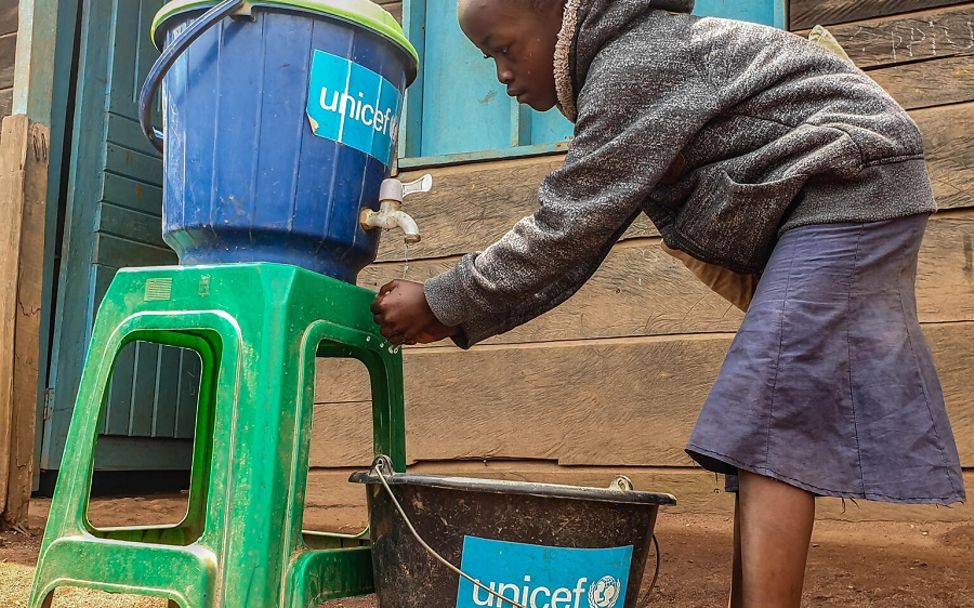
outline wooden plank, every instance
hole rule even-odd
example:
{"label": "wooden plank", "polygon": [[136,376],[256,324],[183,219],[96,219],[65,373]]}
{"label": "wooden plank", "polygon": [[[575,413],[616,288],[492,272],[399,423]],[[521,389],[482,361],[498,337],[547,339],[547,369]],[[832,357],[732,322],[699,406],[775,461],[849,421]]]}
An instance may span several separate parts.
{"label": "wooden plank", "polygon": [[[450,348],[410,350],[405,359],[406,418],[410,460],[445,460],[491,458],[544,459],[569,464],[647,464],[685,465],[690,463],[682,449],[731,339],[726,335],[691,338],[648,338],[483,348],[462,353]],[[349,430],[356,424],[369,424],[361,409],[322,405],[333,424],[314,431],[314,440],[330,448],[325,462],[360,466],[367,463],[371,444],[350,443],[344,438],[362,435]],[[343,385],[338,399],[368,401],[368,386]],[[606,443],[605,434],[624,427],[627,436]],[[589,451],[606,450],[593,458]]]}
{"label": "wooden plank", "polygon": [[[744,315],[699,281],[678,261],[661,250],[658,238],[630,241],[616,246],[590,281],[572,299],[550,312],[506,334],[489,339],[487,343],[519,343],[613,337],[722,331],[735,332]],[[376,291],[389,280],[403,278],[422,282],[451,268],[458,258],[447,258],[407,263],[389,263],[367,267],[359,276],[359,285]]]}
{"label": "wooden plank", "polygon": [[[966,467],[974,467],[974,396],[971,389],[971,371],[974,360],[974,323],[966,322],[957,324],[928,325],[924,326],[925,337],[932,352],[941,382],[962,465]],[[974,274],[969,264],[967,273]]]}
{"label": "wooden plank", "polygon": [[[441,257],[481,249],[506,232],[519,219],[533,212],[537,205],[537,189],[545,175],[562,164],[563,156],[529,159],[440,168],[428,172],[434,176],[434,185],[431,193],[412,196],[406,200],[404,208],[416,221],[423,237],[420,243],[411,246],[405,252],[401,235],[394,232],[385,233],[380,242],[379,261]],[[425,172],[404,173],[401,177],[404,181],[417,178]]]}
{"label": "wooden plank", "polygon": [[974,103],[961,104],[913,111],[911,115],[919,126],[923,134],[925,149],[931,180],[939,209],[974,207],[974,143],[967,130],[960,125],[974,125]]}
{"label": "wooden plank", "polygon": [[[424,239],[406,250],[399,232],[388,232],[383,236],[377,261],[382,262],[444,257],[482,250],[504,234],[519,220],[537,209],[537,190],[544,177],[563,162],[563,156],[501,161],[433,169],[434,189],[430,194],[409,197],[404,208],[417,222]],[[916,110],[911,113],[923,132],[928,160],[936,194],[941,208],[966,207],[974,206],[974,188],[970,188],[974,167],[974,144],[965,129],[958,129],[955,125],[974,124],[974,104],[968,103],[946,107]],[[658,234],[646,216],[641,216],[622,239],[654,236]],[[961,91],[971,87],[971,78],[947,90]],[[415,179],[425,172],[403,173],[403,180]],[[966,57],[957,59],[953,67],[970,60]]]}
{"label": "wooden plank", "polygon": [[[430,258],[461,254],[482,249],[504,234],[520,219],[537,209],[537,190],[545,176],[562,164],[564,156],[554,156],[445,167],[427,171],[405,173],[401,178],[405,181],[415,179],[428,172],[434,176],[434,187],[431,193],[408,198],[404,208],[417,222],[423,237],[421,243],[404,248],[401,233],[389,232],[381,240],[378,261]],[[658,234],[646,218],[641,217],[626,238],[654,235]]]}
{"label": "wooden plank", "polygon": [[177,260],[175,253],[171,249],[166,249],[135,241],[104,234],[97,234],[94,260],[107,263],[122,262],[127,266],[137,267],[142,266],[167,265],[175,264]]}
{"label": "wooden plank", "polygon": [[[113,107],[113,111],[107,114],[108,124],[108,130],[107,141],[121,144],[144,154],[161,160],[161,156],[144,135],[137,120],[131,117],[117,114],[118,108]],[[128,96],[131,97],[131,91]]]}
{"label": "wooden plank", "polygon": [[[176,437],[176,412],[179,399],[179,392],[180,377],[179,373],[182,354],[180,348],[162,347],[161,352],[160,368],[163,372],[164,376],[160,379],[153,416],[152,437]],[[176,370],[176,373],[171,373],[167,370]],[[162,404],[173,404],[170,406]]]}
{"label": "wooden plank", "polygon": [[905,108],[909,110],[974,101],[974,55],[959,55],[957,56],[905,64],[872,70],[867,73],[887,91]]}
{"label": "wooden plank", "polygon": [[112,373],[112,377],[105,406],[105,418],[102,433],[109,435],[125,436],[128,432],[130,418],[132,414],[132,405],[133,381],[135,377],[136,343],[130,343],[123,348],[116,358]]}
{"label": "wooden plank", "polygon": [[102,187],[102,203],[109,203],[115,206],[130,209],[161,218],[162,196],[162,187],[146,184],[117,174],[105,173]]}
{"label": "wooden plank", "polygon": [[137,115],[136,89],[137,85],[136,65],[139,53],[138,42],[141,30],[146,26],[140,22],[142,9],[155,10],[144,0],[124,2],[112,8],[112,24],[106,24],[105,37],[111,40],[116,49],[124,49],[124,52],[114,52],[108,77],[109,106],[116,112],[120,111],[129,116]]}
{"label": "wooden plank", "polygon": [[44,256],[44,222],[46,206],[50,136],[49,128],[39,124],[31,124],[25,115],[5,117],[0,128],[3,132],[0,150],[0,261],[0,362],[0,447],[0,524],[25,526],[32,482],[40,350],[39,335]]}
{"label": "wooden plank", "polygon": [[[159,367],[160,345],[144,342],[137,342],[135,375],[136,381],[132,387],[132,406],[127,435],[131,437],[153,437],[152,428],[158,406],[157,399],[157,391],[159,387]],[[175,411],[175,403],[170,403],[171,409]]]}
{"label": "wooden plank", "polygon": [[[409,349],[405,358],[406,419],[410,462],[425,460],[447,461],[492,458],[553,460],[566,465],[652,465],[685,466],[691,464],[683,449],[733,336],[719,335],[653,337],[488,347],[462,352],[452,348]],[[312,465],[367,466],[371,459],[369,389],[366,383],[332,381],[333,392],[317,391],[320,397],[337,403],[316,404]],[[974,394],[970,389],[970,344],[974,343],[974,322],[924,325],[940,374],[963,464],[974,465]],[[318,379],[329,382],[322,372]]]}
{"label": "wooden plank", "polygon": [[0,0],[0,35],[3,35],[17,32],[18,24],[18,14],[19,2],[16,0]]}
{"label": "wooden plank", "polygon": [[[723,492],[723,479],[700,469],[651,467],[566,467],[548,462],[516,461],[511,462],[485,461],[481,462],[419,463],[408,468],[409,473],[421,475],[447,475],[483,479],[500,479],[565,484],[586,487],[606,487],[615,475],[625,475],[632,480],[637,490],[670,493],[676,497],[677,505],[662,509],[661,518],[671,514],[722,515],[730,516],[733,512],[733,495]],[[358,469],[313,469],[309,471],[306,495],[305,527],[310,529],[349,531],[362,528],[367,524],[366,493],[362,485],[348,482],[351,473]],[[918,524],[929,522],[962,522],[974,520],[974,500],[948,509],[927,505],[895,505],[866,501],[849,502],[831,498],[821,498],[816,501],[816,515],[818,519],[861,522],[880,521],[908,521]],[[965,472],[965,485],[969,494],[974,493],[974,469]]]}
{"label": "wooden plank", "polygon": [[[682,264],[661,250],[658,239],[637,239],[617,245],[589,282],[572,298],[554,310],[506,334],[490,339],[487,343],[518,343],[652,335],[662,335],[736,331],[743,315],[697,280]],[[919,316],[925,322],[974,320],[974,298],[965,245],[974,239],[974,213],[958,211],[935,215],[930,223],[921,248],[917,287]],[[458,258],[444,258],[405,263],[391,262],[369,266],[360,273],[358,284],[376,291],[390,279],[405,278],[422,282],[452,267]]]}
{"label": "wooden plank", "polygon": [[971,244],[974,239],[974,213],[966,211],[960,212],[943,212],[934,215],[928,225],[920,251],[917,275],[917,301],[918,313],[922,322],[931,323],[939,322],[974,321],[974,277],[972,273]]}
{"label": "wooden plank", "polygon": [[168,249],[168,245],[162,240],[161,225],[161,218],[157,215],[151,215],[104,202],[98,207],[97,228],[99,232],[152,245],[158,248]]}
{"label": "wooden plank", "polygon": [[0,223],[0,299],[0,522],[5,521],[9,492],[18,493],[10,471],[15,455],[13,376],[15,365],[12,347],[15,343],[16,319],[16,300],[15,291],[18,280],[19,264],[16,253],[20,246],[23,211],[23,193],[28,127],[27,117],[7,117],[0,124],[0,213],[3,219]]}
{"label": "wooden plank", "polygon": [[18,84],[14,104],[17,112],[25,114],[33,121],[48,126],[60,126],[57,116],[65,111],[67,80],[71,74],[74,34],[77,26],[78,2],[62,2],[58,0],[29,0],[19,4],[18,21],[18,35],[27,37],[30,43],[22,45],[16,57],[16,79]]}
{"label": "wooden plank", "polygon": [[0,119],[11,114],[12,110],[12,96],[13,92],[12,87],[8,89],[0,90]]}
{"label": "wooden plank", "polygon": [[810,28],[816,25],[828,25],[875,18],[955,4],[963,4],[968,0],[790,0],[789,6],[790,16],[790,29],[795,30]]}
{"label": "wooden plank", "polygon": [[162,162],[160,158],[142,153],[111,142],[106,146],[106,170],[158,187],[162,187]]}
{"label": "wooden plank", "polygon": [[13,87],[15,65],[14,61],[17,37],[15,33],[0,36],[0,90]]}
{"label": "wooden plank", "polygon": [[[39,341],[43,346],[38,367],[48,376],[56,350],[54,338],[57,313],[63,313],[63,309],[56,309],[57,291],[56,264],[64,260],[56,252],[63,242],[58,233],[59,220],[65,199],[60,186],[67,186],[71,163],[64,159],[70,158],[72,129],[69,123],[69,109],[76,102],[75,85],[81,78],[77,69],[78,50],[76,44],[81,2],[59,2],[55,0],[31,0],[23,4],[20,15],[22,35],[31,37],[28,52],[17,52],[17,106],[19,112],[27,112],[31,119],[50,126],[51,138],[48,183],[53,185],[48,193],[48,216],[45,222],[46,246],[42,256],[44,263],[42,293],[41,330]],[[41,446],[51,437],[49,422],[46,418],[38,423],[34,473],[35,488],[40,482],[40,473],[44,459]],[[55,406],[56,392],[52,384],[46,382],[41,385],[45,390],[44,401],[36,405]]]}
{"label": "wooden plank", "polygon": [[201,361],[199,355],[193,351],[181,349],[182,358],[179,373],[178,399],[175,417],[176,421],[175,436],[179,438],[194,438],[196,418],[199,400],[201,369]]}
{"label": "wooden plank", "polygon": [[865,69],[970,53],[974,48],[974,30],[970,25],[974,17],[974,5],[968,2],[960,6],[933,10],[891,18],[833,26],[829,29],[857,65]]}
{"label": "wooden plank", "polygon": [[[74,162],[64,163],[68,186],[65,192],[64,230],[58,282],[53,291],[56,295],[53,342],[50,365],[50,383],[53,387],[52,414],[43,426],[45,434],[40,457],[40,466],[51,471],[59,468],[79,382],[96,302],[91,293],[97,286],[98,274],[103,280],[122,264],[120,260],[105,261],[103,266],[94,262],[96,202],[100,200],[105,172],[105,133],[106,77],[111,63],[112,45],[94,43],[109,40],[112,4],[92,3],[87,10],[78,12],[78,3],[49,2],[56,10],[58,20],[65,19],[57,34],[57,46],[52,40],[47,61],[69,49],[76,30],[68,26],[67,14],[72,13],[71,25],[80,19],[81,47],[77,61],[76,94],[71,101],[75,106],[70,157]],[[68,80],[60,79],[58,84],[65,84]]]}
{"label": "wooden plank", "polygon": [[192,462],[193,450],[192,442],[185,439],[170,439],[160,438],[150,441],[141,438],[120,436],[102,436],[99,440],[95,455],[95,470],[124,470],[131,471],[168,470],[189,470]]}
{"label": "wooden plank", "polygon": [[83,348],[87,349],[87,342],[90,335],[90,326],[94,319],[95,314],[109,288],[114,276],[118,272],[118,268],[113,266],[101,264],[92,264],[92,303],[91,318],[89,321],[89,329],[85,332]]}

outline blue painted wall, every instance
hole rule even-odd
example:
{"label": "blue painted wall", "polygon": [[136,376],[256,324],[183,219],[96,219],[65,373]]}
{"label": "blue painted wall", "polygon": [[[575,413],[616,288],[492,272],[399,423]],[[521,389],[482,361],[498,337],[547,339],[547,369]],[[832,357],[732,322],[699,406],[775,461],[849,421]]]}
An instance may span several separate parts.
{"label": "blue painted wall", "polygon": [[[404,22],[409,38],[420,47],[423,64],[423,77],[409,90],[402,153],[406,158],[429,157],[488,151],[497,156],[513,154],[516,147],[565,142],[571,137],[572,127],[556,109],[542,114],[525,107],[519,109],[515,100],[507,97],[504,87],[497,80],[493,61],[487,60],[463,35],[457,23],[456,0],[404,0]],[[740,19],[780,27],[785,25],[785,0],[698,0],[695,14]]]}

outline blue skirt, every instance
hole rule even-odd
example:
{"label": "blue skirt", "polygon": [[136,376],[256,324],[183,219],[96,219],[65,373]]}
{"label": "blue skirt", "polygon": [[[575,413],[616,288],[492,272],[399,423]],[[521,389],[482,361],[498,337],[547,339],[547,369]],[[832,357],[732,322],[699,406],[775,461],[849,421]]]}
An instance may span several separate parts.
{"label": "blue skirt", "polygon": [[781,236],[689,441],[687,453],[706,469],[734,476],[740,469],[767,476],[820,495],[905,503],[951,504],[965,499],[961,467],[935,366],[917,318],[915,292],[917,257],[928,216],[923,215],[876,223],[815,225],[792,229]]}

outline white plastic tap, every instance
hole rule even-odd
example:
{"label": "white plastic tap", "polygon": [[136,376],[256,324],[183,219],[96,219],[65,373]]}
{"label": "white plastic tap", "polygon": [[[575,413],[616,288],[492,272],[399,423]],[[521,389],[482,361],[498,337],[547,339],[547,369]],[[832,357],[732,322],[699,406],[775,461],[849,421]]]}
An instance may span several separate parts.
{"label": "white plastic tap", "polygon": [[408,196],[419,192],[426,193],[432,189],[433,179],[429,173],[410,183],[404,183],[395,178],[384,179],[380,186],[380,210],[363,209],[360,215],[360,222],[364,230],[370,230],[374,228],[391,229],[399,226],[403,231],[405,242],[409,244],[420,242],[421,238],[417,224],[408,214],[401,210],[403,199]]}

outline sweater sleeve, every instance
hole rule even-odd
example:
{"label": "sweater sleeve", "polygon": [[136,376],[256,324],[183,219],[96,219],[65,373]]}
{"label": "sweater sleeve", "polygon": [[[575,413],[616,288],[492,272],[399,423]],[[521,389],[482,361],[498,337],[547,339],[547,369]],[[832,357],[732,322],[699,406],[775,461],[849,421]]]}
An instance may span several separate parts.
{"label": "sweater sleeve", "polygon": [[[688,140],[709,118],[713,97],[708,81],[696,74],[686,74],[686,62],[675,62],[669,70],[628,55],[615,55],[611,60],[594,62],[578,99],[579,115],[565,164],[546,178],[538,191],[539,207],[534,214],[519,221],[505,236],[482,252],[465,255],[454,268],[426,282],[425,293],[431,309],[443,324],[460,327],[463,335],[456,342],[464,348],[522,324],[567,300],[594,272],[640,211],[641,206]],[[651,70],[653,79],[634,76]]]}

